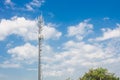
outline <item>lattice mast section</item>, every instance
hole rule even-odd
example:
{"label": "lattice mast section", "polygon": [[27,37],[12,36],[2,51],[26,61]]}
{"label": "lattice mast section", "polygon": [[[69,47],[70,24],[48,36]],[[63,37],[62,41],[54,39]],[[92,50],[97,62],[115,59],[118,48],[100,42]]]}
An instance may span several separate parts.
{"label": "lattice mast section", "polygon": [[38,16],[38,25],[37,23],[38,27],[38,46],[39,44],[38,51],[38,80],[42,80],[42,75],[41,64],[41,60],[42,46],[42,42],[43,36],[42,36],[43,22],[44,22],[43,19],[42,14],[39,18]]}

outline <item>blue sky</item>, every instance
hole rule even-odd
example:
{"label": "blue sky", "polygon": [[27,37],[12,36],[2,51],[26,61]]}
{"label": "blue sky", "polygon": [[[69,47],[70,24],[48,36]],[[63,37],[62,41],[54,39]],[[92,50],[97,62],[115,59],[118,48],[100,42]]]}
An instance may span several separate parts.
{"label": "blue sky", "polygon": [[76,79],[80,77],[87,71],[91,68],[95,68],[100,67],[107,68],[111,72],[115,73],[116,75],[120,77],[120,72],[119,74],[120,66],[120,14],[119,6],[120,1],[118,0],[68,0],[29,0],[0,0],[0,80],[33,80],[37,79],[37,60],[38,50],[37,39],[38,33],[37,23],[36,18],[42,14],[44,19],[44,24],[42,34],[44,38],[42,46],[42,74],[43,80],[64,80],[69,77]]}

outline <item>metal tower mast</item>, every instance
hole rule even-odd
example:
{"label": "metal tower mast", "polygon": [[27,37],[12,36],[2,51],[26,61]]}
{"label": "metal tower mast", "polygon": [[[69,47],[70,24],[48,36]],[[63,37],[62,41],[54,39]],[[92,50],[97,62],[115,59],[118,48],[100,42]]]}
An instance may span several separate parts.
{"label": "metal tower mast", "polygon": [[43,24],[43,20],[42,15],[39,17],[38,18],[38,29],[39,27],[38,32],[38,41],[39,45],[38,50],[38,80],[42,80],[42,76],[41,63],[41,54],[42,48],[41,50],[42,46],[42,41],[43,37],[41,33],[42,31]]}

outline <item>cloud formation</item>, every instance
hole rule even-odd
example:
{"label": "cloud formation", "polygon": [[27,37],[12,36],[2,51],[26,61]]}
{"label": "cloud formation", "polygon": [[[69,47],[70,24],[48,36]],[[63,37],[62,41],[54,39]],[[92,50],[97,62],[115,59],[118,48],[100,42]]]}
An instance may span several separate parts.
{"label": "cloud formation", "polygon": [[0,63],[0,68],[20,68],[22,66],[20,64],[12,63],[8,61],[3,62],[1,65]]}
{"label": "cloud formation", "polygon": [[[44,77],[56,77],[58,78],[62,76],[73,76],[71,75],[76,74],[75,76],[79,77],[83,73],[88,69],[92,67],[106,67],[112,71],[115,71],[107,66],[115,67],[115,65],[119,65],[120,67],[120,64],[118,64],[120,60],[120,45],[119,31],[119,27],[117,27],[113,29],[108,28],[106,29],[101,29],[104,31],[102,32],[103,36],[98,38],[100,40],[92,42],[87,41],[90,39],[88,37],[86,41],[84,41],[85,36],[86,37],[90,35],[88,33],[94,32],[93,31],[93,29],[94,25],[89,23],[85,20],[86,21],[81,22],[77,25],[69,26],[67,32],[67,38],[66,36],[64,37],[68,40],[61,42],[63,43],[59,46],[61,50],[60,51],[55,49],[54,48],[52,45],[47,43],[43,44],[42,55],[42,68]],[[29,33],[29,35],[33,34],[35,32],[34,30],[37,30],[37,27],[34,29],[34,27],[36,23],[34,20],[28,20],[23,17],[16,17],[9,20],[4,19],[3,21],[2,19],[0,25],[3,25],[3,23],[5,27],[1,30],[0,39],[3,40],[8,36],[12,34],[17,34],[15,35],[21,36],[25,39],[29,40],[33,40],[37,38],[31,39],[37,35],[37,32],[32,38],[26,37],[23,36],[27,34],[23,32],[25,32]],[[4,63],[0,65],[4,66],[1,68],[5,68],[5,65],[13,65],[8,67],[13,68],[22,66],[22,64],[27,64],[27,65],[31,64],[31,65],[37,62],[37,57],[38,49],[37,45],[34,45],[28,42],[27,41],[24,45],[13,47],[15,48],[10,48],[8,51],[8,53],[11,57],[10,62]],[[58,39],[58,42],[61,35],[62,37],[62,32],[59,32],[54,26],[56,25],[52,24],[46,24],[48,25],[44,25],[42,34],[45,36],[45,40],[54,39]],[[68,39],[69,38],[68,37],[73,37],[77,39]],[[21,64],[15,64],[17,63],[13,61],[16,61],[20,63]],[[9,29],[8,25],[13,27]],[[5,31],[8,33],[4,33],[1,31]],[[30,69],[30,68],[27,70],[36,70],[34,69]],[[116,36],[109,36],[111,35],[118,35]],[[19,27],[16,25],[19,24]],[[97,38],[94,38],[95,41]],[[21,29],[22,27],[22,30],[18,30]],[[28,26],[25,25],[30,25]]]}
{"label": "cloud formation", "polygon": [[35,7],[41,7],[44,2],[46,1],[44,0],[32,0],[32,1],[28,3],[25,5],[27,9],[27,10],[32,11],[33,11]]}
{"label": "cloud formation", "polygon": [[96,38],[96,41],[102,41],[114,38],[118,38],[119,37],[120,39],[120,25],[118,23],[117,26],[115,29],[106,28],[108,29],[104,28],[102,29],[103,33],[104,34],[100,37]]}
{"label": "cloud formation", "polygon": [[49,25],[45,25],[43,28],[43,32],[42,33],[45,39],[51,39],[49,38],[55,39],[59,39],[60,37],[61,35],[62,37],[62,32],[57,31],[53,26],[56,26],[53,24],[47,24]]}
{"label": "cloud formation", "polygon": [[[44,75],[49,76],[56,77],[54,76],[60,77],[66,74],[67,74],[68,77],[73,75],[79,73],[79,75],[77,77],[81,76],[84,71],[85,73],[85,69],[89,69],[90,67],[94,68],[95,67],[105,67],[112,71],[115,71],[109,67],[110,65],[114,64],[114,65],[110,67],[112,67],[118,64],[119,66],[118,62],[120,61],[120,46],[119,41],[120,43],[120,38],[109,37],[112,39],[110,40],[101,42],[87,42],[82,39],[77,38],[76,35],[81,36],[81,32],[80,28],[81,27],[75,26],[74,25],[74,29],[71,29],[72,30],[76,29],[75,31],[79,30],[80,32],[76,33],[77,32],[73,32],[73,34],[71,30],[71,34],[69,33],[69,36],[76,37],[77,41],[73,39],[65,42],[64,41],[61,47],[62,51],[61,52],[57,52],[53,51],[51,52],[55,54],[51,54],[51,56],[46,56],[42,59],[45,61],[45,65],[44,63],[43,68]],[[84,28],[83,30],[82,28],[82,32],[87,32],[88,28]],[[83,34],[84,38],[85,37],[90,35]],[[90,30],[90,32],[92,28],[93,30],[93,24],[90,25],[92,26]],[[70,27],[71,28],[70,26],[68,29],[68,32],[70,32]],[[118,29],[116,28],[112,29],[114,30]],[[80,23],[84,24],[81,22],[80,22]],[[53,74],[55,75],[50,75]],[[118,73],[117,71],[116,73]],[[104,35],[104,32],[103,33]]]}
{"label": "cloud formation", "polygon": [[27,43],[22,46],[19,46],[11,49],[9,50],[8,51],[8,52],[12,57],[13,60],[22,62],[22,61],[27,63],[30,64],[35,63],[33,62],[37,61],[36,57],[37,59],[37,53],[38,53],[37,49],[39,49],[37,47],[30,44],[31,43]]}
{"label": "cloud formation", "polygon": [[5,4],[7,5],[11,5],[11,7],[14,3],[10,0],[5,0]]}
{"label": "cloud formation", "polygon": [[44,4],[45,0],[32,0],[28,2],[23,4],[23,6],[19,7],[19,4],[18,3],[11,0],[4,0],[5,8],[8,8],[14,10],[28,11],[33,11],[37,9],[38,8],[39,8]]}
{"label": "cloud formation", "polygon": [[89,18],[88,20],[84,20],[84,21],[79,23],[78,25],[73,26],[69,26],[68,29],[68,36],[75,36],[77,39],[82,40],[85,36],[86,38],[86,34],[87,35],[93,31],[93,25],[88,23],[89,22]]}
{"label": "cloud formation", "polygon": [[[17,17],[15,16],[8,20],[6,19],[2,19],[0,23],[0,29],[1,27],[0,32],[0,40],[3,40],[10,35],[14,34],[19,36],[23,37],[24,40],[37,40],[38,32],[37,34],[38,29],[37,25],[35,24],[37,24],[35,20],[32,20],[26,19],[23,17]],[[48,39],[58,39],[62,34],[61,32],[57,31],[53,25],[47,24],[49,25],[44,25],[43,28],[43,36],[46,36],[43,38]]]}

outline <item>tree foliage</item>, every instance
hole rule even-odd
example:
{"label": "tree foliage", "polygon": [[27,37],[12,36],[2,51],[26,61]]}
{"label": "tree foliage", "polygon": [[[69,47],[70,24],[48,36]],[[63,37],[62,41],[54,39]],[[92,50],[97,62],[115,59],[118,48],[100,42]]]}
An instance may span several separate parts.
{"label": "tree foliage", "polygon": [[115,73],[111,73],[107,71],[109,70],[102,68],[99,68],[95,69],[90,69],[89,72],[85,73],[83,77],[81,78],[78,79],[80,80],[118,80],[120,79],[113,74]]}

